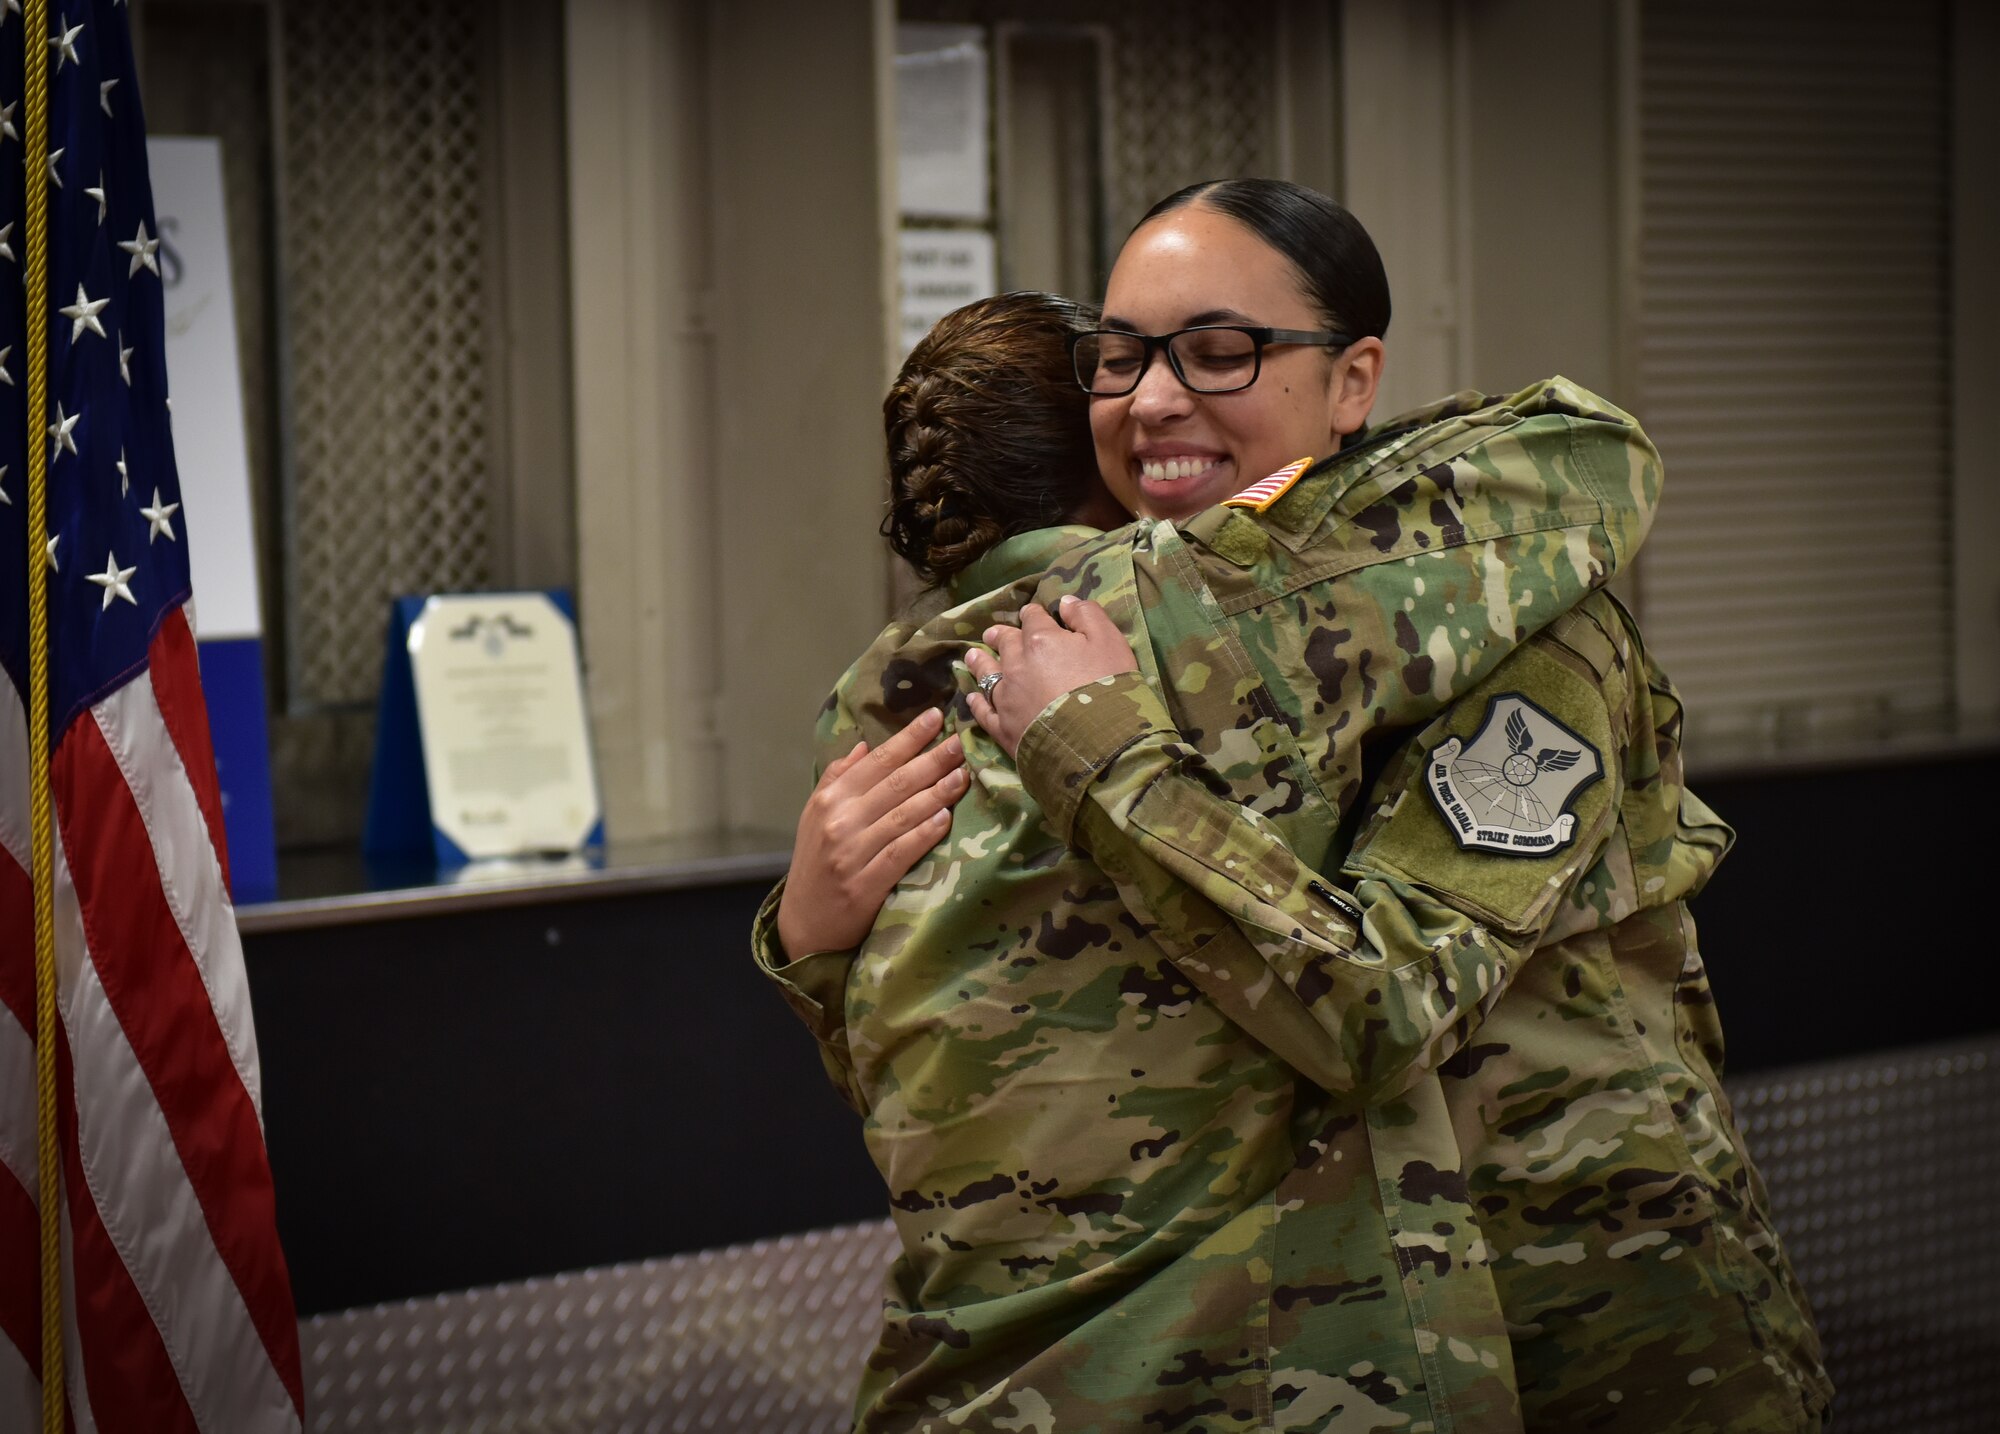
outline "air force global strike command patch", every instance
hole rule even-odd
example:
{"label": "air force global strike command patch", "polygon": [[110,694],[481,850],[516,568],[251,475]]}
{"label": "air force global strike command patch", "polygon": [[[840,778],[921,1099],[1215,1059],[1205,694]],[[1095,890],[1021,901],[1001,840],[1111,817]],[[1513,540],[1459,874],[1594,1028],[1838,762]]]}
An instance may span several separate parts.
{"label": "air force global strike command patch", "polygon": [[1603,774],[1602,756],[1592,744],[1517,692],[1492,697],[1480,726],[1467,743],[1453,735],[1429,753],[1423,782],[1461,849],[1483,849],[1516,856],[1544,856],[1561,850],[1575,838],[1576,820],[1570,809],[1580,793]]}

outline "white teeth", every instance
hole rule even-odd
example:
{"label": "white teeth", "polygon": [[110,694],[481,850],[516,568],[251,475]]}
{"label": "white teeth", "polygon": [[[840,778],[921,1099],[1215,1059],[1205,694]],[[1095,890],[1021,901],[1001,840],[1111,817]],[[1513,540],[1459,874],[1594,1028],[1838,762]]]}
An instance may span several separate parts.
{"label": "white teeth", "polygon": [[1142,476],[1149,481],[1164,482],[1181,481],[1205,472],[1215,465],[1216,460],[1195,458],[1160,460],[1142,460],[1141,465]]}

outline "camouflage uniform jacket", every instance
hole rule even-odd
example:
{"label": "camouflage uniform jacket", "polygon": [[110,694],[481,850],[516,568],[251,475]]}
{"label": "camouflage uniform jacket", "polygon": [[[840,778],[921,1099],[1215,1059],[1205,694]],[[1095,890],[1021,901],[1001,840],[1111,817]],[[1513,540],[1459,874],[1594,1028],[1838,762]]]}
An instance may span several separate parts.
{"label": "camouflage uniform jacket", "polygon": [[[900,885],[859,953],[813,953],[783,967],[768,905],[758,929],[765,963],[817,1035],[834,1078],[860,1110],[904,1240],[858,1409],[863,1428],[1230,1429],[1518,1428],[1510,1348],[1435,1077],[1410,1083],[1457,1018],[1454,992],[1410,975],[1447,948],[1489,949],[1458,915],[1384,885],[1370,893],[1375,960],[1344,960],[1325,1010],[1381,1003],[1396,1040],[1367,1033],[1345,1054],[1282,976],[1287,954],[1355,953],[1349,901],[1312,876],[1340,848],[1339,824],[1396,738],[1466,693],[1517,645],[1601,583],[1639,542],[1657,497],[1658,470],[1636,425],[1559,381],[1499,403],[1461,398],[1309,472],[1264,513],[1216,512],[1187,525],[1139,524],[1063,556],[1046,575],[889,631],[845,677],[821,722],[821,763],[964,690],[957,659],[993,618],[1066,589],[1100,598],[1133,639],[1149,682],[1196,699],[1153,725],[1183,782],[1157,784],[1203,851],[1236,820],[1270,841],[1287,837],[1299,880],[1267,894],[1286,915],[1260,949],[1240,913],[1154,863],[1144,844],[1108,822],[1098,867],[1069,850],[1072,821],[1108,783],[1055,784],[1047,818],[956,702],[975,780],[944,843]],[[1252,642],[1202,577],[1271,575],[1298,608]],[[1287,657],[1317,678],[1311,721],[1274,703],[1268,667]],[[1215,965],[1226,948],[1251,952],[1256,970]],[[1285,997],[1304,1018],[1268,1020]]]}
{"label": "camouflage uniform jacket", "polygon": [[[1322,878],[1279,844],[1286,820],[1221,811],[1190,825],[1193,794],[1212,785],[1171,723],[1190,720],[1134,678],[1098,684],[1087,708],[1058,704],[1023,738],[1021,769],[1082,846],[1093,853],[1193,984],[1383,1134],[1374,1151],[1387,1209],[1417,1184],[1440,1219],[1421,1253],[1443,1274],[1468,1246],[1479,1253],[1450,1278],[1464,1282],[1483,1264],[1506,1323],[1525,1427],[1695,1434],[1816,1428],[1832,1397],[1809,1309],[1784,1255],[1721,1084],[1722,1038],[1687,905],[1727,848],[1730,832],[1683,784],[1679,748],[1680,702],[1614,598],[1597,594],[1529,640],[1407,746],[1374,789],[1379,797],[1322,902],[1350,908],[1347,921],[1300,919]],[[1562,833],[1558,805],[1508,807],[1509,790],[1535,792],[1541,765],[1577,773]],[[1527,840],[1547,851],[1495,850]]]}
{"label": "camouflage uniform jacket", "polygon": [[[1781,1248],[1721,1084],[1722,1038],[1687,905],[1728,847],[1730,831],[1684,785],[1680,755],[1681,703],[1615,599],[1597,593],[1526,640],[1404,746],[1361,806],[1366,818],[1329,885],[1280,777],[1261,806],[1200,801],[1222,785],[1193,735],[1279,707],[1326,799],[1347,812],[1357,753],[1413,709],[1405,694],[1437,683],[1427,664],[1449,662],[1464,596],[1415,580],[1410,603],[1373,633],[1345,590],[1353,578],[1315,576],[1317,536],[1289,546],[1313,521],[1321,500],[1289,493],[1254,534],[1227,509],[1188,525],[1195,570],[1254,664],[1231,699],[1210,684],[1121,676],[1057,701],[1026,733],[1017,757],[1028,788],[1065,835],[1092,853],[1185,977],[1224,1012],[1377,1132],[1375,1169],[1400,1242],[1463,1285],[1483,1266],[1504,1317],[1526,1426],[1534,1430],[1753,1431],[1817,1427],[1831,1397],[1810,1312]],[[1358,719],[1338,698],[1386,652],[1375,700]],[[1200,624],[1174,630],[1148,614],[1156,653],[1210,641]],[[1384,556],[1431,551],[1422,530],[1384,531]],[[1431,1224],[1398,1217],[1398,1203],[1428,1193]]]}

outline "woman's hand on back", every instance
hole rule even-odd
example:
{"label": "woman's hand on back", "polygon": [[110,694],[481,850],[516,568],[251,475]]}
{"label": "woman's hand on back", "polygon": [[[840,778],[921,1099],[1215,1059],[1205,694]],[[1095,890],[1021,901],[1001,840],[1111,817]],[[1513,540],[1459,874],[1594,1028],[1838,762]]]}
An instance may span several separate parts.
{"label": "woman's hand on back", "polygon": [[864,741],[825,769],[799,821],[790,870],[778,912],[778,934],[788,958],[855,947],[865,938],[893,887],[948,830],[950,807],[969,789],[962,744],[956,735],[926,748],[942,725],[941,713],[929,708],[874,751]]}
{"label": "woman's hand on back", "polygon": [[1050,703],[1065,694],[1099,679],[1139,669],[1131,645],[1099,604],[1067,594],[1060,600],[1061,623],[1038,605],[1022,608],[1019,628],[1003,625],[990,628],[982,636],[996,656],[973,650],[966,660],[976,679],[998,672],[1004,679],[967,699],[975,720],[1010,756],[1015,755],[1024,732]]}

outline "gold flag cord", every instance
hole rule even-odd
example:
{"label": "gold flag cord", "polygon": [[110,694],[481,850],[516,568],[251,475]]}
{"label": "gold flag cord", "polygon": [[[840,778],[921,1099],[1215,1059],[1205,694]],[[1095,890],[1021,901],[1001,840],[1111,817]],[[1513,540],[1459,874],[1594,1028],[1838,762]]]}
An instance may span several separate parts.
{"label": "gold flag cord", "polygon": [[61,1308],[60,1179],[56,1113],[57,980],[53,924],[53,835],[49,763],[48,585],[45,574],[47,453],[32,430],[46,415],[48,323],[44,308],[48,259],[48,182],[43,170],[48,152],[48,78],[46,0],[24,0],[22,16],[25,120],[24,155],[26,301],[27,574],[29,642],[29,772],[35,952],[35,1034],[37,1114],[37,1203],[40,1221],[42,1434],[65,1434],[63,1317]]}

